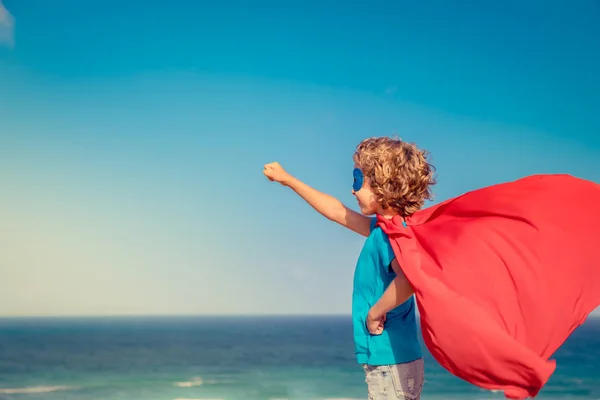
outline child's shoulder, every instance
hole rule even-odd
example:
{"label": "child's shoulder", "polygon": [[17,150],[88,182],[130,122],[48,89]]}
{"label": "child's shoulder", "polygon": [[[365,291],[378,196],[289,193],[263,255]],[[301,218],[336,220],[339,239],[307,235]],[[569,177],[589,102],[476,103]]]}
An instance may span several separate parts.
{"label": "child's shoulder", "polygon": [[379,226],[377,217],[372,217],[370,223],[370,233],[371,235],[375,234],[385,238],[387,241],[387,235],[381,227]]}
{"label": "child's shoulder", "polygon": [[370,234],[368,238],[371,243],[371,245],[376,247],[383,248],[387,248],[390,244],[389,239],[387,235],[384,231],[377,223],[376,217],[371,222],[371,229]]}

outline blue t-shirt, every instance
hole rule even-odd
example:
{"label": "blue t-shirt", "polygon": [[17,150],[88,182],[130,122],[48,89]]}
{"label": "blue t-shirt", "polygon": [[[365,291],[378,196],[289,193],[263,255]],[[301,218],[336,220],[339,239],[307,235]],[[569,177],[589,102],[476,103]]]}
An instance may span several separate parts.
{"label": "blue t-shirt", "polygon": [[381,335],[371,335],[366,328],[366,316],[371,307],[377,302],[396,275],[392,268],[391,263],[395,256],[387,236],[379,227],[375,227],[377,219],[373,218],[370,235],[366,240],[358,259],[355,271],[352,308],[356,354],[358,363],[372,365],[389,365],[413,361],[423,356],[418,336],[414,296],[402,304],[389,312]]}

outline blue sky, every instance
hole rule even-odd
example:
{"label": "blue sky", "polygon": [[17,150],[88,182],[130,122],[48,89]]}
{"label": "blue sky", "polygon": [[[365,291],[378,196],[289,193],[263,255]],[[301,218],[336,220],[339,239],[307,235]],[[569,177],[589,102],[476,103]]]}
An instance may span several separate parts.
{"label": "blue sky", "polygon": [[364,137],[396,134],[431,151],[438,172],[437,201],[475,188],[535,173],[562,172],[600,182],[600,78],[599,5],[596,1],[544,2],[535,0],[495,2],[458,1],[408,2],[387,1],[342,5],[338,2],[220,1],[219,5],[185,0],[158,3],[109,0],[99,3],[70,0],[4,0],[0,21],[0,197],[0,315],[346,313],[350,311],[352,273],[363,239],[323,219],[289,191],[263,178],[262,165],[275,160],[303,180],[355,207],[351,189],[352,151]]}

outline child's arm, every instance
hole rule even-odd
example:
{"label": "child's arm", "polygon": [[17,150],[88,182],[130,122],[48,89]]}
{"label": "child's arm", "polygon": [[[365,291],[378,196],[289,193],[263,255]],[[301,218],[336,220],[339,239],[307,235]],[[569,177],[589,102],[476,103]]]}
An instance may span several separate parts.
{"label": "child's arm", "polygon": [[330,220],[338,223],[364,236],[369,236],[371,219],[346,207],[337,199],[313,188],[286,172],[277,162],[265,165],[263,173],[272,181],[275,181],[289,187],[293,190],[311,206],[318,212]]}
{"label": "child's arm", "polygon": [[391,264],[396,276],[387,288],[381,298],[370,308],[367,318],[367,325],[368,329],[371,334],[381,334],[383,327],[383,322],[387,313],[409,299],[414,293],[414,289],[402,271],[396,258],[394,258]]}

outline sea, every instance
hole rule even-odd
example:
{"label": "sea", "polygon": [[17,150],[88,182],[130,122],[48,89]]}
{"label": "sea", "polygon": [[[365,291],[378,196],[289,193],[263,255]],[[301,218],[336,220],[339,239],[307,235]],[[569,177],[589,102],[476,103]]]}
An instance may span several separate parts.
{"label": "sea", "polygon": [[[93,318],[26,318],[0,319],[0,400],[239,400],[284,400],[367,399],[363,370],[355,360],[350,316],[287,317],[262,317],[147,317]],[[541,393],[538,399],[600,399],[600,319],[591,318],[572,335],[556,354],[557,370]],[[422,399],[504,399],[503,394],[486,391],[468,384],[449,374],[426,352],[426,381]]]}

